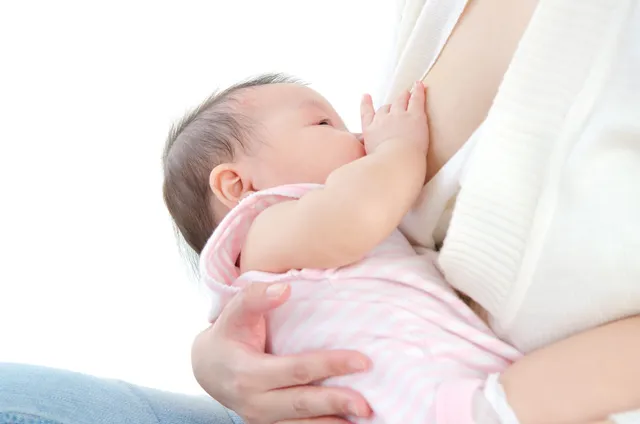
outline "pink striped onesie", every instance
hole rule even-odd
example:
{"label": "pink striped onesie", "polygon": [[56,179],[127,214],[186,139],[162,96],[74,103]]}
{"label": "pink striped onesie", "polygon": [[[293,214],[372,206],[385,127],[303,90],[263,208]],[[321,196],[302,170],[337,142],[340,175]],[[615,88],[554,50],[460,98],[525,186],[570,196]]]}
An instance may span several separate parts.
{"label": "pink striped onesie", "polygon": [[253,282],[285,281],[291,284],[292,296],[284,305],[271,313],[268,320],[268,350],[276,356],[323,349],[353,349],[368,355],[373,361],[373,369],[366,373],[328,379],[324,385],[350,387],[363,394],[373,409],[373,419],[351,419],[355,422],[385,424],[473,423],[473,398],[489,374],[501,371],[520,356],[518,352],[495,337],[488,328],[448,286],[435,265],[436,252],[417,254],[404,236],[397,231],[359,262],[337,269],[302,269],[280,274],[252,271],[241,274],[236,265],[249,228],[256,216],[264,209],[279,202],[298,198],[318,186],[305,184],[280,187],[256,193],[245,199],[223,219],[202,252],[200,266],[202,279],[213,292],[218,302],[211,315],[214,320],[221,307],[242,287]]}

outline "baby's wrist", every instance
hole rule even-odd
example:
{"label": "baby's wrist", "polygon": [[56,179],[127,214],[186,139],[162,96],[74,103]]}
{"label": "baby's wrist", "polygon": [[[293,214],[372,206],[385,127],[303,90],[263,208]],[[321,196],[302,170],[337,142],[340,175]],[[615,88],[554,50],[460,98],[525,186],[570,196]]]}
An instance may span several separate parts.
{"label": "baby's wrist", "polygon": [[426,148],[402,138],[390,138],[378,144],[375,149],[371,152],[368,153],[371,154],[378,152],[384,152],[405,153],[411,155],[421,155],[426,157],[427,152]]}

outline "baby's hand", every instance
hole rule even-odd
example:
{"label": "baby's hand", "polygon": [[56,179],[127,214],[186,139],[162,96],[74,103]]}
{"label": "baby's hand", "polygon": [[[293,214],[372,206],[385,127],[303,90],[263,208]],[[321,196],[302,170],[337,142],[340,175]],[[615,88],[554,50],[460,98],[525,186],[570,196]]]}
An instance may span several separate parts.
{"label": "baby's hand", "polygon": [[374,111],[371,96],[364,95],[361,105],[362,130],[364,139],[364,143],[367,154],[371,154],[381,145],[387,141],[394,140],[403,140],[403,143],[413,144],[420,151],[426,155],[429,142],[429,136],[426,109],[426,89],[422,82],[416,82],[411,92],[406,90],[401,93],[393,104],[387,104]]}

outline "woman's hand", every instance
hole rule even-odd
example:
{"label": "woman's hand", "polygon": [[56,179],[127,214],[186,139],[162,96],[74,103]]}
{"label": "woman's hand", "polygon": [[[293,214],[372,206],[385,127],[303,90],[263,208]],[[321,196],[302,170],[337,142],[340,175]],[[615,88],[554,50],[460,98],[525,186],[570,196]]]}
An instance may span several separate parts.
{"label": "woman's hand", "polygon": [[196,337],[192,349],[192,364],[195,377],[206,392],[225,406],[235,411],[249,424],[346,424],[347,420],[337,417],[346,415],[369,416],[370,409],[362,396],[348,389],[312,386],[308,385],[327,378],[366,370],[370,364],[368,358],[360,353],[347,351],[326,351],[279,357],[265,354],[266,326],[264,314],[285,302],[291,293],[287,284],[252,284],[232,299],[214,324]]}

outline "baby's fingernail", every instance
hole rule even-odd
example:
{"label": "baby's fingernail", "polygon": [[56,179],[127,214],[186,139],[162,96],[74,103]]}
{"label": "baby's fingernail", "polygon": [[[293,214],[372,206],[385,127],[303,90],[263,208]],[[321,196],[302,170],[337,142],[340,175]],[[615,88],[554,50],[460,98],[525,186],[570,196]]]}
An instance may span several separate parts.
{"label": "baby's fingernail", "polygon": [[266,289],[266,293],[268,297],[275,298],[277,298],[281,296],[287,288],[287,285],[282,283],[277,283],[279,284],[274,284],[270,286]]}

